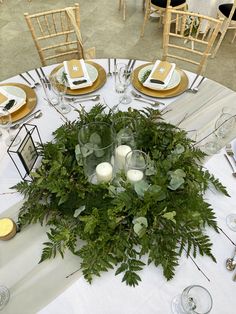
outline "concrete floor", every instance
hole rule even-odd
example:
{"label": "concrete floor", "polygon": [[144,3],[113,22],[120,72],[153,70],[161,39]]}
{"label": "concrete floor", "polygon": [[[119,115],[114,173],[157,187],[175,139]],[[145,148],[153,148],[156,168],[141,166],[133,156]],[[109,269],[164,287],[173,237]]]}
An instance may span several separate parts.
{"label": "concrete floor", "polygon": [[[143,20],[142,0],[131,0],[127,1],[127,17],[126,21],[122,21],[122,13],[118,11],[118,0],[113,1],[109,0],[80,0],[81,20],[81,26],[82,34],[86,47],[96,47],[96,58],[116,57],[117,58],[133,58],[150,61],[160,58],[162,55],[162,27],[159,27],[156,18],[151,18],[145,29],[145,36],[140,39],[140,31]],[[30,2],[27,0],[4,0],[0,7],[0,81],[24,71],[32,69],[41,65],[38,55],[25,21],[23,14],[24,12],[35,13],[52,9],[73,5],[75,1],[59,0],[33,0]],[[229,30],[226,35],[215,59],[209,59],[205,76],[218,82],[236,91],[236,42],[231,45],[232,30]],[[193,70],[192,65],[185,64],[184,68],[188,70]]]}

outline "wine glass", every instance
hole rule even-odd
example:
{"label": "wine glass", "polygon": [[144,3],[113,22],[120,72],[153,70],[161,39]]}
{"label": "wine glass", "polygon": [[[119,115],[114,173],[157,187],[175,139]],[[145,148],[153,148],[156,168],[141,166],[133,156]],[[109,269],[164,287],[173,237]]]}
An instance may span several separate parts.
{"label": "wine glass", "polygon": [[0,285],[0,310],[1,310],[5,307],[8,302],[10,297],[10,293],[7,287]]}
{"label": "wine glass", "polygon": [[228,215],[227,215],[226,219],[226,223],[227,225],[231,230],[236,232],[236,214],[232,213]]}
{"label": "wine glass", "polygon": [[186,287],[181,294],[175,297],[172,302],[172,312],[175,314],[205,314],[210,313],[213,303],[212,297],[207,289],[199,285],[191,285],[187,287]]}
{"label": "wine glass", "polygon": [[128,104],[132,102],[132,100],[131,96],[128,95],[127,90],[128,87],[130,83],[130,72],[128,70],[128,65],[123,65],[119,70],[118,74],[118,78],[120,82],[124,87],[124,94],[121,96],[120,101],[123,104]]}
{"label": "wine glass", "polygon": [[67,104],[66,105],[65,96],[67,88],[67,86],[62,83],[58,81],[57,76],[58,75],[54,74],[50,76],[50,79],[51,85],[55,94],[58,96],[59,100],[59,110],[64,114],[66,114],[70,112],[71,111],[71,107]]}
{"label": "wine glass", "polygon": [[217,137],[222,140],[223,139],[233,130],[235,123],[235,116],[230,114],[231,113],[223,112],[222,112],[219,118],[216,120],[215,127]]}
{"label": "wine glass", "polygon": [[11,131],[11,127],[10,129],[12,122],[11,113],[6,109],[4,107],[0,107],[0,128],[1,128],[7,131],[7,135],[8,134],[6,139],[5,142],[7,146],[11,146],[9,145],[15,146],[19,144],[21,140],[19,136],[16,136],[12,135]]}

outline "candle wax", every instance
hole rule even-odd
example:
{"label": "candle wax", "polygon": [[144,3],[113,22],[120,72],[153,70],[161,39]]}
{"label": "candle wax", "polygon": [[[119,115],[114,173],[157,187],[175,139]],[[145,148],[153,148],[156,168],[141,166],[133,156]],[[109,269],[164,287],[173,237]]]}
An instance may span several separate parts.
{"label": "candle wax", "polygon": [[121,169],[119,170],[124,169],[125,165],[125,158],[127,154],[131,151],[131,147],[127,145],[119,145],[115,150],[115,164],[116,168]]}
{"label": "candle wax", "polygon": [[113,169],[113,168],[111,164],[107,162],[103,162],[99,164],[98,164],[96,168],[96,174],[98,183],[99,182],[108,182],[112,179]]}
{"label": "candle wax", "polygon": [[133,169],[129,169],[131,170],[128,170],[126,175],[129,182],[130,181],[132,183],[134,183],[142,180],[144,175],[142,171]]}

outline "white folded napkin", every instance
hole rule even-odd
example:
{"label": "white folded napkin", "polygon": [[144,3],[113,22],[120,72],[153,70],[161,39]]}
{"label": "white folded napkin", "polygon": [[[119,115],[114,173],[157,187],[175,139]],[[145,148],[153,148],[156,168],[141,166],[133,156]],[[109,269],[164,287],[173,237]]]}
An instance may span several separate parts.
{"label": "white folded napkin", "polygon": [[5,107],[10,100],[15,100],[15,104],[9,109],[7,110],[11,113],[15,111],[25,103],[25,99],[12,94],[7,91],[2,87],[0,87],[0,105],[1,107]]}
{"label": "white folded napkin", "polygon": [[[87,70],[86,65],[83,59],[79,59],[81,60],[76,60],[64,61],[63,63],[65,72],[67,75],[67,79],[70,89],[78,89],[91,86],[93,83],[90,78]],[[76,77],[74,74],[73,76],[73,71],[76,73],[80,67],[81,64],[82,74],[83,75]],[[76,82],[78,83],[80,84],[76,84]]]}
{"label": "white folded napkin", "polygon": [[[146,87],[153,89],[157,89],[157,90],[161,89],[165,89],[168,85],[170,81],[176,66],[176,64],[174,63],[163,62],[164,61],[157,60],[154,65],[152,70],[150,74],[146,80],[143,84]],[[154,72],[155,72],[160,63],[161,61],[163,64],[164,66],[159,69],[160,75],[160,81],[164,82],[162,83],[164,84],[155,83],[151,82],[151,79],[153,79]],[[167,74],[165,78],[163,80],[163,73],[165,72],[166,68],[167,66],[169,69]],[[156,72],[155,75],[155,79],[157,75],[157,73]]]}

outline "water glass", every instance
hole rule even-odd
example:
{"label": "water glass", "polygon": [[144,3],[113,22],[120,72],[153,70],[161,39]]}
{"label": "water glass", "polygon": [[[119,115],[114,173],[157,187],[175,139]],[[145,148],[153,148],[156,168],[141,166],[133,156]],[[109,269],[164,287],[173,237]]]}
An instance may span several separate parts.
{"label": "water glass", "polygon": [[226,223],[229,228],[233,231],[236,232],[236,214],[232,213],[228,215],[227,215],[226,219]]}
{"label": "water glass", "polygon": [[118,93],[124,93],[125,89],[123,84],[120,80],[120,78],[118,74],[120,71],[120,69],[126,66],[128,66],[124,63],[117,63],[115,66],[115,91]]}
{"label": "water glass", "polygon": [[64,114],[66,114],[70,112],[71,111],[71,107],[67,104],[66,105],[65,95],[67,90],[67,86],[58,81],[57,74],[54,74],[50,76],[50,80],[51,86],[54,92],[58,97],[59,101],[59,110]]}
{"label": "water glass", "polygon": [[15,146],[19,144],[21,140],[19,136],[14,136],[11,131],[11,127],[12,123],[11,113],[3,107],[0,107],[0,128],[7,131],[7,137],[5,141],[5,144],[8,146]]}
{"label": "water glass", "polygon": [[223,112],[217,120],[215,124],[216,135],[221,139],[223,139],[229,135],[233,129],[235,125],[236,119],[235,121],[235,116],[234,116],[229,113],[225,113]]}
{"label": "water glass", "polygon": [[0,311],[6,306],[8,302],[10,297],[10,293],[7,287],[0,285]]}
{"label": "water glass", "polygon": [[213,301],[211,295],[207,289],[199,285],[190,285],[183,290],[182,294],[175,297],[172,302],[172,312],[175,314],[205,314],[210,313],[211,310],[213,305]]}
{"label": "water glass", "polygon": [[136,125],[136,123],[135,119],[127,116],[127,117],[122,116],[124,117],[115,118],[112,123],[113,128],[116,133],[116,143],[118,146],[121,145],[129,145],[133,150],[135,147]]}
{"label": "water glass", "polygon": [[118,76],[119,81],[124,87],[124,94],[121,96],[120,101],[122,104],[126,104],[126,105],[132,102],[132,99],[130,95],[128,95],[127,91],[128,87],[130,84],[130,72],[128,70],[128,65],[124,65],[119,69]]}
{"label": "water glass", "polygon": [[109,124],[101,122],[92,122],[81,127],[78,134],[78,138],[80,149],[82,156],[85,176],[87,177],[89,182],[96,184],[101,181],[106,182],[110,181],[113,175],[111,171],[113,172],[112,159],[114,159],[113,155],[115,143],[115,133],[113,129]]}

